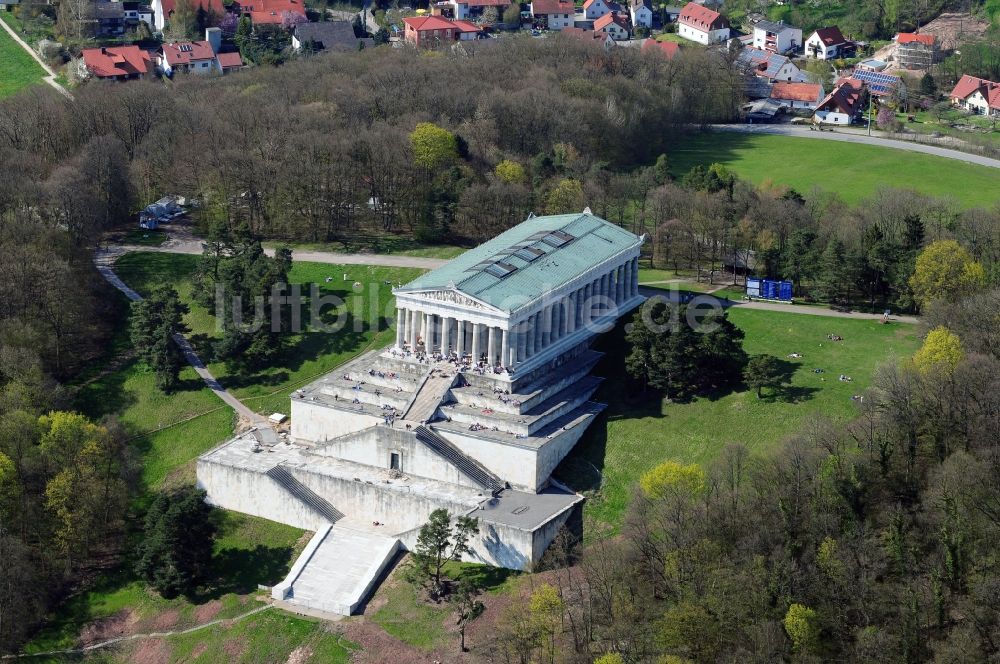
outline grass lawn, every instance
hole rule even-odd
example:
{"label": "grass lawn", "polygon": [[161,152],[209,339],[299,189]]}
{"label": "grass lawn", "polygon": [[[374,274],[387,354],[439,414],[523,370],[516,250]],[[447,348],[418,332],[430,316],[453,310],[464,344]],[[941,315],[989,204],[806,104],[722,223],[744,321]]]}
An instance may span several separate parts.
{"label": "grass lawn", "polygon": [[991,207],[1000,200],[1000,170],[945,158],[890,148],[815,139],[769,135],[752,135],[729,132],[695,134],[679,144],[670,154],[671,170],[678,178],[697,164],[722,163],[743,177],[757,184],[767,181],[791,187],[807,196],[813,188],[838,193],[846,202],[855,204],[875,193],[880,186],[890,186],[913,189],[928,195],[956,198],[963,207]]}
{"label": "grass lawn", "polygon": [[271,241],[262,243],[267,247],[289,246],[293,249],[339,253],[373,253],[419,257],[449,259],[453,258],[465,252],[469,248],[452,245],[421,245],[410,239],[390,237],[382,240],[377,246],[358,246],[342,242],[312,243],[283,243]]}
{"label": "grass lawn", "polygon": [[[412,646],[428,652],[436,649],[449,650],[457,637],[454,628],[454,611],[448,603],[436,604],[426,601],[423,592],[401,577],[402,565],[397,567],[387,582],[380,587],[371,602],[383,603],[370,618],[390,635]],[[509,570],[468,563],[447,563],[444,575],[455,581],[466,579],[472,580],[488,593],[498,593],[511,589],[519,577],[518,573]]]}
{"label": "grass lawn", "polygon": [[[730,319],[745,332],[744,347],[749,354],[768,353],[783,358],[796,351],[805,357],[786,361],[794,372],[790,388],[782,394],[758,399],[754,392],[744,390],[698,399],[689,403],[663,403],[653,395],[645,395],[622,375],[625,351],[623,324],[600,340],[598,348],[607,354],[594,373],[607,379],[595,399],[610,404],[600,421],[594,424],[556,473],[576,488],[592,490],[584,514],[615,530],[627,505],[632,487],[643,473],[664,460],[707,463],[727,444],[738,441],[756,453],[768,453],[799,428],[808,417],[818,415],[845,421],[856,411],[851,395],[862,393],[870,384],[873,370],[881,363],[910,356],[918,345],[917,329],[909,325],[882,325],[876,321],[842,319],[736,308],[730,311]],[[844,342],[827,342],[828,333],[844,336]],[[837,379],[842,372],[854,380],[847,384]],[[603,475],[603,485],[597,490],[597,468]],[[814,374],[814,368],[823,368],[826,373]]]}
{"label": "grass lawn", "polygon": [[0,99],[9,96],[31,85],[42,82],[45,72],[31,56],[18,44],[11,37],[6,31],[0,28]]}
{"label": "grass lawn", "polygon": [[655,36],[656,41],[677,43],[683,45],[698,45],[697,43],[683,38],[676,33],[662,33]]}
{"label": "grass lawn", "polygon": [[168,234],[164,231],[159,229],[149,230],[138,228],[134,228],[128,230],[120,240],[122,244],[145,246],[161,246],[168,238]]}

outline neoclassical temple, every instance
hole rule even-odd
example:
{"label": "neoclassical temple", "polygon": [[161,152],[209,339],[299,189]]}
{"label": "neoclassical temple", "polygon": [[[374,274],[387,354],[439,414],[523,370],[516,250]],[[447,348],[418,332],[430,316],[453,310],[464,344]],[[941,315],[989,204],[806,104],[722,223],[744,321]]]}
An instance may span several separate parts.
{"label": "neoclassical temple", "polygon": [[197,464],[198,481],[212,503],[316,532],[284,582],[271,589],[273,598],[288,608],[347,615],[356,610],[400,549],[411,548],[433,509],[476,517],[480,529],[466,560],[516,569],[531,569],[561,529],[579,530],[581,497],[551,476],[605,406],[592,399],[602,380],[590,374],[602,354],[590,347],[594,338],[642,301],[637,285],[637,261],[643,239],[586,211],[576,214],[534,217],[394,291],[398,306],[395,344],[364,354],[290,395],[291,429],[278,434],[271,428],[251,430],[201,456]]}
{"label": "neoclassical temple", "polygon": [[447,355],[453,353],[520,371],[535,366],[593,333],[587,328],[609,314],[632,308],[638,295],[638,258],[641,238],[587,213],[531,218],[488,242],[395,291],[397,302],[396,349]]}

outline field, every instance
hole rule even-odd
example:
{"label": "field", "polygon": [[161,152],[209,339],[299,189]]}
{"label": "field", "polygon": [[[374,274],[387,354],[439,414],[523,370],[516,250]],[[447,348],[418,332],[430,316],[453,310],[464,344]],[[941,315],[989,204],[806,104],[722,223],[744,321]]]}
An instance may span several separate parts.
{"label": "field", "polygon": [[[880,363],[909,357],[918,345],[917,329],[902,324],[885,326],[877,322],[743,309],[730,309],[730,319],[745,332],[744,346],[749,354],[768,353],[785,359],[790,353],[802,353],[803,359],[786,359],[788,371],[793,372],[790,387],[780,394],[758,399],[754,392],[743,389],[698,399],[689,403],[664,403],[653,394],[647,394],[622,376],[624,352],[622,324],[600,341],[597,348],[607,353],[594,373],[607,379],[595,399],[610,406],[556,473],[576,488],[591,490],[584,510],[594,520],[615,530],[628,503],[630,489],[643,473],[664,460],[709,463],[727,443],[740,442],[759,455],[775,450],[784,438],[798,430],[809,417],[821,416],[844,421],[856,411],[851,396],[862,393],[870,384],[873,371]],[[827,334],[842,335],[844,342],[829,342]],[[852,383],[838,381],[840,373],[852,377]],[[599,471],[604,483],[597,489]]]}
{"label": "field", "polygon": [[264,242],[265,247],[289,246],[293,249],[339,253],[371,253],[430,258],[452,259],[465,251],[469,248],[450,245],[422,245],[410,239],[388,237],[380,239],[378,243],[368,243],[350,244],[342,242],[289,243],[269,242]]}
{"label": "field", "polygon": [[31,85],[42,82],[45,72],[31,56],[18,44],[11,37],[6,31],[0,28],[0,98],[7,97]]}
{"label": "field", "polygon": [[955,198],[964,207],[991,207],[1000,200],[1000,170],[944,158],[889,148],[797,137],[719,132],[694,135],[681,143],[669,154],[672,172],[679,177],[698,164],[722,163],[741,176],[757,184],[767,181],[794,188],[807,197],[814,188],[837,194],[848,203],[855,204],[875,193],[880,186],[889,186],[913,189],[932,196]]}

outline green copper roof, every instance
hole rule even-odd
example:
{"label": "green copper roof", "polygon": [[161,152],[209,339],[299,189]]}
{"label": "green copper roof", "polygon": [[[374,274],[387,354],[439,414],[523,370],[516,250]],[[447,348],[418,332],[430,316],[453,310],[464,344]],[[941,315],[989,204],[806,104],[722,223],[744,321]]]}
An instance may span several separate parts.
{"label": "green copper roof", "polygon": [[607,221],[588,213],[533,217],[438,268],[419,277],[397,291],[402,292],[451,287],[504,311],[512,311],[583,274],[605,260],[641,243],[639,237]]}

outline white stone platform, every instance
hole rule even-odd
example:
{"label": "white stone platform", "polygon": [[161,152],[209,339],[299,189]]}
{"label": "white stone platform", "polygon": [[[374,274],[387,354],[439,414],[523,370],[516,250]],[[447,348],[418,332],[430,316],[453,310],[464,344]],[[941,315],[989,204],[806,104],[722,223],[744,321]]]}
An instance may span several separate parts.
{"label": "white stone platform", "polygon": [[370,529],[352,528],[350,523],[322,527],[310,541],[284,581],[272,588],[272,598],[303,609],[344,616],[350,615],[364,602],[385,569],[394,558],[400,546],[399,539],[379,534]]}

